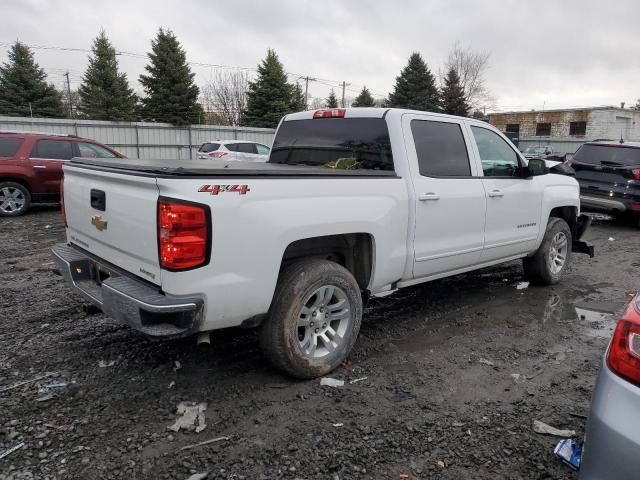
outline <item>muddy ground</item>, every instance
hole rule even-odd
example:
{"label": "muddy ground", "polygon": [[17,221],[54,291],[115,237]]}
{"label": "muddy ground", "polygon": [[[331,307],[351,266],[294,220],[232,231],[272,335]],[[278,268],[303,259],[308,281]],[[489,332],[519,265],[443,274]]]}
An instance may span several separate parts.
{"label": "muddy ground", "polygon": [[[557,439],[532,432],[534,419],[583,434],[592,388],[613,323],[613,315],[623,307],[623,291],[639,285],[638,230],[606,220],[596,221],[586,237],[596,245],[597,257],[575,256],[571,271],[560,286],[517,289],[524,276],[518,262],[404,290],[371,303],[365,312],[361,335],[348,364],[331,376],[348,381],[343,388],[321,387],[318,381],[294,381],[270,367],[260,353],[253,331],[226,331],[215,334],[211,347],[195,345],[193,340],[153,342],[101,315],[85,316],[80,299],[53,272],[49,248],[64,237],[56,209],[39,209],[21,218],[0,220],[0,390],[51,372],[51,376],[0,393],[0,452],[23,441],[25,446],[0,460],[0,479],[186,479],[195,473],[209,472],[209,479],[361,479],[446,478],[573,479],[577,476],[552,456]],[[175,433],[166,429],[176,420],[175,408],[180,401],[207,402],[206,427],[201,433]],[[229,439],[185,450],[180,448],[219,436]]]}

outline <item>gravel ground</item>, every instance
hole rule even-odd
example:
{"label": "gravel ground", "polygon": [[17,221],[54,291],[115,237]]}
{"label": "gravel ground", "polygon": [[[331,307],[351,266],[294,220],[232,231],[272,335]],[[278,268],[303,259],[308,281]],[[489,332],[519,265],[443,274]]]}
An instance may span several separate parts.
{"label": "gravel ground", "polygon": [[[331,376],[347,381],[343,388],[322,387],[318,381],[294,381],[266,365],[253,331],[232,330],[215,333],[211,346],[196,346],[193,339],[155,343],[101,315],[84,315],[80,300],[53,271],[49,248],[65,235],[56,209],[41,209],[19,218],[0,221],[0,452],[23,441],[25,446],[0,460],[0,479],[186,479],[193,474],[209,472],[208,479],[391,479],[446,478],[573,479],[577,476],[552,456],[557,439],[532,432],[534,419],[583,434],[592,386],[617,312],[623,307],[623,291],[638,285],[638,230],[603,219],[597,220],[585,237],[597,246],[595,259],[578,254],[568,275],[559,286],[516,288],[524,279],[519,262],[402,290],[395,295],[372,302],[366,310],[360,337],[348,363]],[[168,431],[176,418],[176,407],[181,401],[207,402],[206,427],[201,433]],[[217,437],[227,439],[185,450],[181,447]],[[48,377],[5,391],[1,389],[50,373]]]}

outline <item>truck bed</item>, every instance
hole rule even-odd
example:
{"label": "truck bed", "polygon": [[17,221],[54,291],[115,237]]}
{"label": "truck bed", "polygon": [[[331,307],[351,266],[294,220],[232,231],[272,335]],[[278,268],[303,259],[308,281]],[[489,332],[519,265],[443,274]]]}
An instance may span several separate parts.
{"label": "truck bed", "polygon": [[335,169],[318,166],[314,167],[303,165],[289,165],[285,164],[213,160],[184,160],[180,161],[173,159],[107,159],[73,158],[70,163],[74,167],[146,176],[159,176],[216,177],[220,176],[239,177],[398,177],[394,171],[382,170],[353,170]]}

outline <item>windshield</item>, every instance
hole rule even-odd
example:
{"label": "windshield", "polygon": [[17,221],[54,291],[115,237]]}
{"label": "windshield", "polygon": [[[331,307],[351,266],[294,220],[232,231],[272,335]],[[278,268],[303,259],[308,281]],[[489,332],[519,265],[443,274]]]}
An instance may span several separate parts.
{"label": "windshield", "polygon": [[545,153],[546,149],[545,147],[527,147],[524,153]]}
{"label": "windshield", "polygon": [[200,146],[199,152],[206,153],[207,153],[218,150],[218,149],[220,145],[217,143],[206,143]]}
{"label": "windshield", "polygon": [[394,170],[390,141],[386,121],[381,118],[322,118],[315,119],[284,121],[276,135],[268,162],[281,164],[317,166],[335,169],[345,169]]}
{"label": "windshield", "polygon": [[620,145],[603,145],[585,144],[579,149],[573,157],[573,160],[583,163],[599,165],[603,163],[605,164],[625,166],[640,166],[640,148],[628,147]]}

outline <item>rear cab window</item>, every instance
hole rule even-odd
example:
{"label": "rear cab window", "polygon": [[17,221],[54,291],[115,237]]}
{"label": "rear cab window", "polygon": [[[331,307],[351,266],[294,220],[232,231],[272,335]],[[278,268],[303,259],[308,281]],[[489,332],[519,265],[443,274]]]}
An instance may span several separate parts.
{"label": "rear cab window", "polygon": [[15,156],[18,150],[23,142],[23,139],[19,138],[11,137],[0,138],[0,158],[7,157],[11,157]]}
{"label": "rear cab window", "polygon": [[585,144],[573,155],[573,161],[594,165],[629,166],[640,166],[640,148],[618,145],[607,145]]}
{"label": "rear cab window", "polygon": [[275,137],[268,162],[271,163],[354,170],[394,170],[390,139],[386,121],[382,118],[355,118],[325,118],[283,121]]}
{"label": "rear cab window", "polygon": [[66,160],[70,160],[73,156],[73,152],[71,142],[66,140],[55,140],[41,139],[43,140],[38,140],[31,154],[31,158]]}

